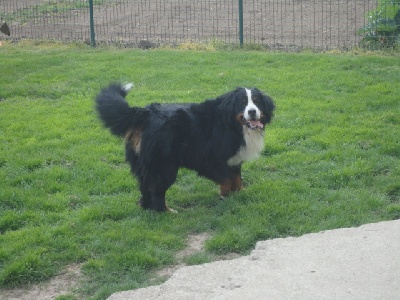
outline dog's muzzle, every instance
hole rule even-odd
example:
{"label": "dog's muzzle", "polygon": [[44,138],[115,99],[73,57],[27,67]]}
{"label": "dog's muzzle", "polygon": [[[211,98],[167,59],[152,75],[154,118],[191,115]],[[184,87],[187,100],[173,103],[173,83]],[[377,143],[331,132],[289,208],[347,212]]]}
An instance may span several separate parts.
{"label": "dog's muzzle", "polygon": [[247,120],[247,119],[243,117],[243,119],[242,119],[245,125],[250,129],[254,130],[260,128],[258,129],[263,129],[264,125],[259,121],[261,120]]}

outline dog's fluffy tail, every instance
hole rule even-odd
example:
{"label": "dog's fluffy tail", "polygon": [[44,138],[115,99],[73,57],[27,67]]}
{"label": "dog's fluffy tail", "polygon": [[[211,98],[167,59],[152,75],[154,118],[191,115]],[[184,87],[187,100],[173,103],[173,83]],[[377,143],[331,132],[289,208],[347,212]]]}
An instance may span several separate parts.
{"label": "dog's fluffy tail", "polygon": [[142,126],[143,123],[147,118],[149,111],[146,109],[134,107],[130,107],[125,98],[130,89],[132,88],[133,84],[128,84],[124,85],[120,84],[110,84],[110,85],[102,89],[96,98],[96,108],[103,123],[115,135],[124,137],[130,129],[134,129]]}

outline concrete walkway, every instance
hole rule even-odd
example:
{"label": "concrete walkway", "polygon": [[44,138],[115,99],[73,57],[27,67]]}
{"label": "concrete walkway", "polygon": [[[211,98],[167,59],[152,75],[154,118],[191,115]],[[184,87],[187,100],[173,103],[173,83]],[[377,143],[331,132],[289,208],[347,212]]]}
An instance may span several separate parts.
{"label": "concrete walkway", "polygon": [[276,239],[259,242],[250,255],[227,261],[218,261],[203,265],[183,267],[175,272],[171,278],[161,285],[130,291],[115,293],[107,300],[201,300],[292,299],[381,299],[400,300],[400,220],[364,225],[360,227],[340,229],[310,234],[295,238]]}

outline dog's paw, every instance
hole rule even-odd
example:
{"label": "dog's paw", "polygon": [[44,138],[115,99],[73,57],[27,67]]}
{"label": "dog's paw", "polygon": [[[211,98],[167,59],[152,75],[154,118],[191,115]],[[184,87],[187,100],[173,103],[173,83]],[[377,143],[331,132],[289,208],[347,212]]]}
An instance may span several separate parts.
{"label": "dog's paw", "polygon": [[179,212],[176,210],[171,208],[167,208],[167,212],[174,213],[172,214],[176,214]]}

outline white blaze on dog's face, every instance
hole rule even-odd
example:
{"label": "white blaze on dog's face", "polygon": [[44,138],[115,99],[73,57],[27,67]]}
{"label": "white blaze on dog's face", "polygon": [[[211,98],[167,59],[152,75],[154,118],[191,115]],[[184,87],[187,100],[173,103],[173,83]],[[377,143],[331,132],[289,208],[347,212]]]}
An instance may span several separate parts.
{"label": "white blaze on dog's face", "polygon": [[256,105],[254,103],[252,99],[252,91],[248,89],[246,89],[247,99],[248,97],[248,102],[244,112],[244,116],[247,120],[258,119],[260,118],[260,111]]}
{"label": "white blaze on dog's face", "polygon": [[248,89],[244,89],[246,90],[247,100],[247,104],[245,108],[243,116],[248,123],[250,123],[251,127],[258,128],[256,127],[263,128],[264,125],[260,122],[261,115],[261,110],[257,107],[253,101],[252,92],[252,90]]}

